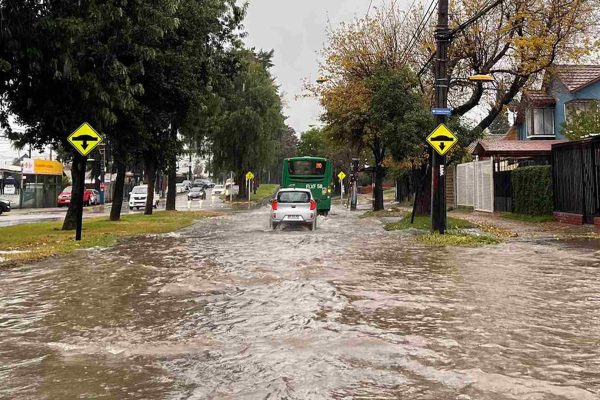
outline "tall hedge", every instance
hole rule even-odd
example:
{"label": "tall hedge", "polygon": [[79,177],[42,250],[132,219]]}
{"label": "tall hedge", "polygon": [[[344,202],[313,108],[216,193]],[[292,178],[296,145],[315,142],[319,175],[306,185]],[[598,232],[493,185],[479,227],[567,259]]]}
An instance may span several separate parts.
{"label": "tall hedge", "polygon": [[548,215],[553,213],[553,200],[552,175],[551,166],[530,166],[515,169],[512,173],[512,199],[514,212],[519,214],[536,215]]}

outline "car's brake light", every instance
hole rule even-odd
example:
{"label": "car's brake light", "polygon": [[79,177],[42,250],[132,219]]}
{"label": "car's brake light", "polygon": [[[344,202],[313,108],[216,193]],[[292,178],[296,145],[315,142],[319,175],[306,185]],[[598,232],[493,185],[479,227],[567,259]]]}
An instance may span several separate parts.
{"label": "car's brake light", "polygon": [[315,210],[316,208],[316,201],[312,199],[310,201],[310,210]]}
{"label": "car's brake light", "polygon": [[271,206],[272,206],[272,210],[277,210],[278,208],[278,204],[277,200],[273,200]]}

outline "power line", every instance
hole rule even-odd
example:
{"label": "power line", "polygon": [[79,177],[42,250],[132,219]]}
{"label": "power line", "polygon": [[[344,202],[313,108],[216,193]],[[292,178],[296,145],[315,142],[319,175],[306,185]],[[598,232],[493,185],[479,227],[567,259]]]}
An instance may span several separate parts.
{"label": "power line", "polygon": [[[474,23],[480,18],[486,14],[492,9],[501,4],[504,0],[489,0],[484,7],[473,16],[453,29],[449,33],[449,38],[462,32]],[[426,62],[423,66],[418,72],[418,76],[421,76],[427,69],[433,60],[435,56],[435,51],[433,51]]]}
{"label": "power line", "polygon": [[370,0],[368,8],[366,14],[365,13],[365,18],[368,17],[372,4],[372,1],[374,0]]}
{"label": "power line", "polygon": [[427,25],[433,13],[434,9],[434,4],[437,5],[438,1],[436,0],[432,0],[417,27],[402,56],[402,64],[406,63],[407,60],[410,53],[422,34],[426,25]]}

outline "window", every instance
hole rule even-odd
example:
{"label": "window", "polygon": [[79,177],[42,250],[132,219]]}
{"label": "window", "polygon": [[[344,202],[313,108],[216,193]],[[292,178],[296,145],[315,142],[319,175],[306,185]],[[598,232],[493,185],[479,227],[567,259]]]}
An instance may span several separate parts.
{"label": "window", "polygon": [[598,109],[599,101],[590,99],[591,100],[576,100],[565,103],[565,119],[568,123],[572,118],[573,116],[579,113],[588,112]]}
{"label": "window", "polygon": [[537,136],[554,136],[554,108],[537,108],[528,110],[527,115],[527,131],[528,137]]}
{"label": "window", "polygon": [[289,175],[324,175],[326,162],[324,161],[302,160],[294,161],[289,163]]}
{"label": "window", "polygon": [[280,192],[277,200],[282,203],[306,203],[310,202],[310,195],[308,192],[300,191],[286,191],[284,192]]}

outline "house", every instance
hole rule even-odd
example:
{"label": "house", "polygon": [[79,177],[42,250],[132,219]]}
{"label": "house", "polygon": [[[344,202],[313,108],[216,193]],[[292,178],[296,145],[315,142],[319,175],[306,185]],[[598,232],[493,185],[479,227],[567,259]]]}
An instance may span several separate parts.
{"label": "house", "polygon": [[565,121],[569,120],[576,112],[590,109],[593,103],[600,103],[600,65],[556,65],[546,72],[541,90],[524,90],[520,107],[517,112],[515,124],[518,140],[528,140],[553,139],[557,140],[564,139],[561,129]]}

